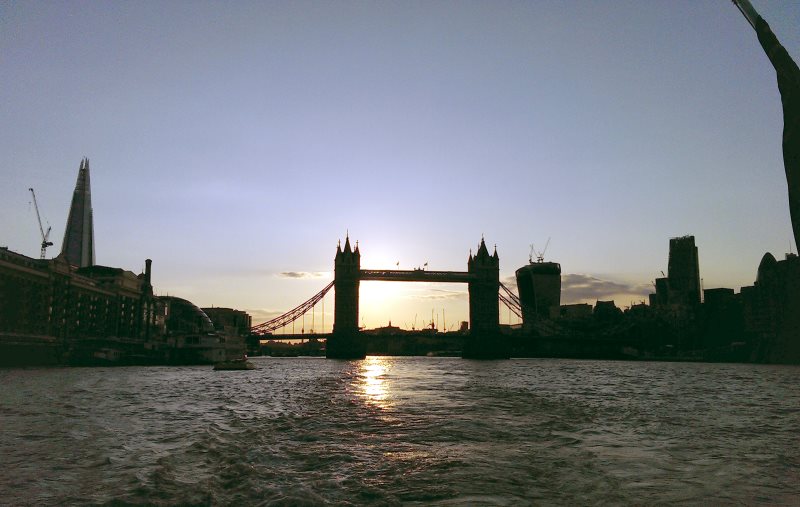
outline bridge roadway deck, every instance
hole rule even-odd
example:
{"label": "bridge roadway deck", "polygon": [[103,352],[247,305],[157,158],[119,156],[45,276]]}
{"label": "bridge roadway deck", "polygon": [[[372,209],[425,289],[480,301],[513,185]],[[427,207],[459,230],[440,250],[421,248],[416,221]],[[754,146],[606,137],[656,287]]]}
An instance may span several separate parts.
{"label": "bridge roadway deck", "polygon": [[331,333],[281,333],[277,334],[273,334],[263,335],[260,337],[260,341],[307,341],[311,339],[326,340],[331,337]]}
{"label": "bridge roadway deck", "polygon": [[363,281],[372,281],[376,280],[383,281],[426,282],[468,283],[474,279],[474,274],[467,272],[446,271],[410,270],[367,270],[361,269],[359,279]]}

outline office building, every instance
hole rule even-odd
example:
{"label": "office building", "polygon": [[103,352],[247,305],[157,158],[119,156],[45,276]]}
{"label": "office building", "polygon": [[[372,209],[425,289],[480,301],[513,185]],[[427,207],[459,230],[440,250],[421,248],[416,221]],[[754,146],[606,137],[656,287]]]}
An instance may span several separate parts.
{"label": "office building", "polygon": [[674,305],[693,306],[699,305],[701,291],[700,282],[698,252],[694,236],[684,236],[670,239],[668,269],[669,303]]}

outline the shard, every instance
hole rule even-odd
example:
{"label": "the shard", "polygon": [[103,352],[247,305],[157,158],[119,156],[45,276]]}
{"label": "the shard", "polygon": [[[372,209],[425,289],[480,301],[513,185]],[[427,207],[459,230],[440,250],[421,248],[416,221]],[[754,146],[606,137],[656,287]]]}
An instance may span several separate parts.
{"label": "the shard", "polygon": [[91,201],[89,163],[88,158],[84,158],[81,162],[65,231],[61,254],[70,264],[79,267],[93,266],[95,262],[93,220]]}

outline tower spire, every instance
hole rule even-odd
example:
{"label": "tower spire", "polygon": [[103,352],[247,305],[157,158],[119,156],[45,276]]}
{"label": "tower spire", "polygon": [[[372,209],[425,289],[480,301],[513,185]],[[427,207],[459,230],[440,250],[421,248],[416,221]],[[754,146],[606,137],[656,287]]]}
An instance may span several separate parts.
{"label": "tower spire", "polygon": [[79,167],[79,171],[67,221],[61,254],[70,264],[80,267],[95,265],[93,218],[91,202],[89,158],[83,158]]}

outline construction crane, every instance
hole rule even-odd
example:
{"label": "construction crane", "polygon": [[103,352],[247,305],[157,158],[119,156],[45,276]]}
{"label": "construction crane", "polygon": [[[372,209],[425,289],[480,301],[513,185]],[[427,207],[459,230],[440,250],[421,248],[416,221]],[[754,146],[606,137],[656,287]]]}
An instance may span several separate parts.
{"label": "construction crane", "polygon": [[536,251],[534,244],[530,244],[529,262],[533,264],[533,255],[536,254],[537,262],[542,263],[544,260],[544,255],[549,245],[551,237],[549,237],[544,248],[542,251]]}
{"label": "construction crane", "polygon": [[40,255],[40,259],[45,259],[46,252],[46,248],[53,245],[53,242],[48,241],[51,228],[49,224],[46,233],[43,228],[37,203],[35,193],[33,188],[28,188],[32,195],[33,202],[36,213],[42,239]]}

